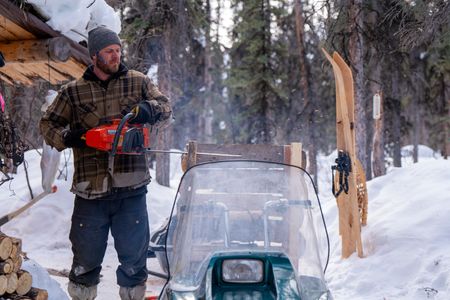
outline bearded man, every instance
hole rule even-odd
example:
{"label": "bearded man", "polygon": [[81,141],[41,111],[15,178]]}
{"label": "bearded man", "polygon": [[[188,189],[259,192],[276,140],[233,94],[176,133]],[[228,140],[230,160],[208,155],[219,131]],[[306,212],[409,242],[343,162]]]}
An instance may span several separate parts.
{"label": "bearded man", "polygon": [[119,293],[122,300],[142,300],[145,296],[147,273],[146,263],[149,240],[149,226],[146,203],[147,184],[151,181],[146,157],[142,155],[115,155],[114,173],[108,171],[108,153],[86,146],[84,135],[87,130],[105,124],[122,117],[132,110],[135,114],[129,123],[149,124],[155,126],[160,126],[169,121],[172,112],[169,100],[147,76],[134,70],[129,70],[121,61],[121,41],[116,33],[105,27],[97,27],[88,33],[88,48],[92,61],[82,77],[62,87],[52,105],[46,111],[40,122],[40,130],[47,144],[60,151],[72,147],[74,155],[74,172],[71,190],[75,195],[75,200],[70,233],[73,255],[68,291],[73,300],[92,300],[96,298],[102,262],[106,250],[109,231],[111,231],[120,264],[117,269],[117,282],[120,287]]}

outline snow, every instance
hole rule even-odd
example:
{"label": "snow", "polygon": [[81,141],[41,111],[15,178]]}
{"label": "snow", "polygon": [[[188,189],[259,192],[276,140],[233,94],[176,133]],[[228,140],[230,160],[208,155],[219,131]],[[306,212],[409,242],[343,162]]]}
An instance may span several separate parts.
{"label": "snow", "polygon": [[103,25],[118,33],[121,31],[121,23],[119,13],[114,11],[104,0],[80,0],[76,1],[62,0],[27,0],[28,3],[34,6],[37,11],[44,17],[48,19],[47,24],[55,30],[78,42],[82,40],[87,40],[87,35],[88,31],[98,26]]}
{"label": "snow", "polygon": [[[410,300],[429,299],[448,299],[450,291],[450,207],[447,203],[450,194],[450,161],[428,155],[421,156],[419,163],[408,165],[403,168],[393,168],[384,176],[368,181],[369,205],[368,225],[361,230],[365,257],[361,259],[354,255],[347,259],[341,259],[341,243],[338,234],[338,213],[334,198],[329,196],[329,185],[330,169],[326,162],[332,165],[333,155],[320,158],[321,163],[320,181],[322,185],[322,204],[330,235],[331,255],[326,277],[335,299],[406,299]],[[66,181],[63,177],[55,181],[59,191],[46,197],[25,212],[2,227],[2,231],[9,235],[21,238],[23,242],[23,249],[30,259],[23,266],[33,274],[33,286],[49,289],[50,299],[61,300],[65,299],[68,278],[47,275],[44,268],[51,268],[59,270],[70,269],[72,257],[70,242],[68,238],[74,197],[69,191],[73,167],[69,160]],[[151,229],[156,230],[169,214],[181,175],[180,156],[173,153],[171,160],[171,188],[161,186],[153,181],[149,186],[148,207]],[[8,213],[25,204],[29,198],[24,169],[21,165],[13,180],[0,186],[0,216]],[[114,272],[119,263],[110,237],[103,267],[98,300],[117,299],[118,291]],[[35,195],[41,192],[40,156],[36,150],[25,153],[31,186]],[[147,293],[155,295],[161,286],[159,281],[150,277]],[[60,163],[61,171],[65,163],[64,157],[72,157],[67,149]],[[159,271],[157,263],[149,259],[149,265],[152,270]]]}
{"label": "snow", "polygon": [[407,167],[394,169],[388,174],[368,182],[369,206],[368,224],[362,231],[365,258],[361,259],[354,255],[344,261],[340,257],[341,252],[338,231],[337,209],[332,200],[326,203],[324,210],[329,227],[332,248],[331,259],[327,275],[329,286],[336,299],[448,299],[450,292],[450,234],[448,230],[450,223],[450,208],[448,204],[450,192],[450,162],[445,160],[426,160]]}

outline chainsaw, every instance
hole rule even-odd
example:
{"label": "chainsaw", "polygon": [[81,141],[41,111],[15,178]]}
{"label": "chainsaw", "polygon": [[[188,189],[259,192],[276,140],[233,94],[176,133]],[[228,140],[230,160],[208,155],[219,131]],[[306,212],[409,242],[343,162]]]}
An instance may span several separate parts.
{"label": "chainsaw", "polygon": [[85,135],[86,143],[87,146],[103,151],[111,152],[113,156],[117,154],[138,155],[142,154],[148,150],[150,146],[150,129],[140,124],[127,124],[129,119],[134,116],[131,112],[122,119],[113,119],[111,124],[107,124],[88,130]]}
{"label": "chainsaw", "polygon": [[[86,145],[92,148],[103,151],[109,152],[109,164],[108,168],[110,173],[113,174],[114,162],[114,158],[116,154],[125,155],[143,155],[146,153],[156,153],[175,154],[184,155],[189,153],[185,151],[175,151],[151,149],[150,146],[150,128],[146,127],[141,124],[129,124],[128,121],[135,116],[131,111],[121,119],[114,119],[111,124],[102,125],[88,130],[85,135]],[[241,155],[217,153],[196,152],[197,155],[217,156],[228,157],[241,157]]]}

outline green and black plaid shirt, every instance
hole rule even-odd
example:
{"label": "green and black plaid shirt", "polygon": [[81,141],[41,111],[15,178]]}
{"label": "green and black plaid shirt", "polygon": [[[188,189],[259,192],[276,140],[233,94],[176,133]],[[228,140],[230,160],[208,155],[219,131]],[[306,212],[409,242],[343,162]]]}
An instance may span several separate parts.
{"label": "green and black plaid shirt", "polygon": [[[109,122],[113,119],[121,118],[130,111],[133,106],[143,100],[150,101],[157,101],[161,111],[161,119],[159,123],[168,123],[172,113],[169,99],[161,93],[148,77],[141,73],[133,70],[129,70],[122,64],[117,72],[106,82],[100,81],[94,74],[91,65],[86,71],[81,79],[72,82],[62,87],[57,97],[41,119],[40,130],[46,142],[60,151],[66,148],[63,142],[62,133],[67,127],[71,130],[82,129],[90,129]],[[113,192],[115,188],[126,188],[135,189],[150,183],[150,177],[146,157],[134,155],[119,155],[115,156],[113,177],[108,172],[108,153],[88,147],[74,149],[74,173],[71,191],[80,196],[87,199],[92,199],[106,196]]]}

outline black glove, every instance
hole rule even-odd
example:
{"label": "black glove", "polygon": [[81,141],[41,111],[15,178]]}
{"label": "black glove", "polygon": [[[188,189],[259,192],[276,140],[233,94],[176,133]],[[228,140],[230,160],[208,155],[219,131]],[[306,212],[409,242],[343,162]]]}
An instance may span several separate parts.
{"label": "black glove", "polygon": [[159,119],[161,115],[159,106],[156,101],[152,101],[156,103],[148,103],[150,102],[143,101],[132,108],[132,112],[134,112],[135,116],[128,122],[131,124],[139,124],[148,123],[152,125],[154,125]]}
{"label": "black glove", "polygon": [[78,129],[74,130],[68,130],[64,132],[62,136],[64,145],[67,147],[75,148],[79,148],[86,147],[86,141],[84,135],[85,134],[87,130],[83,129]]}

